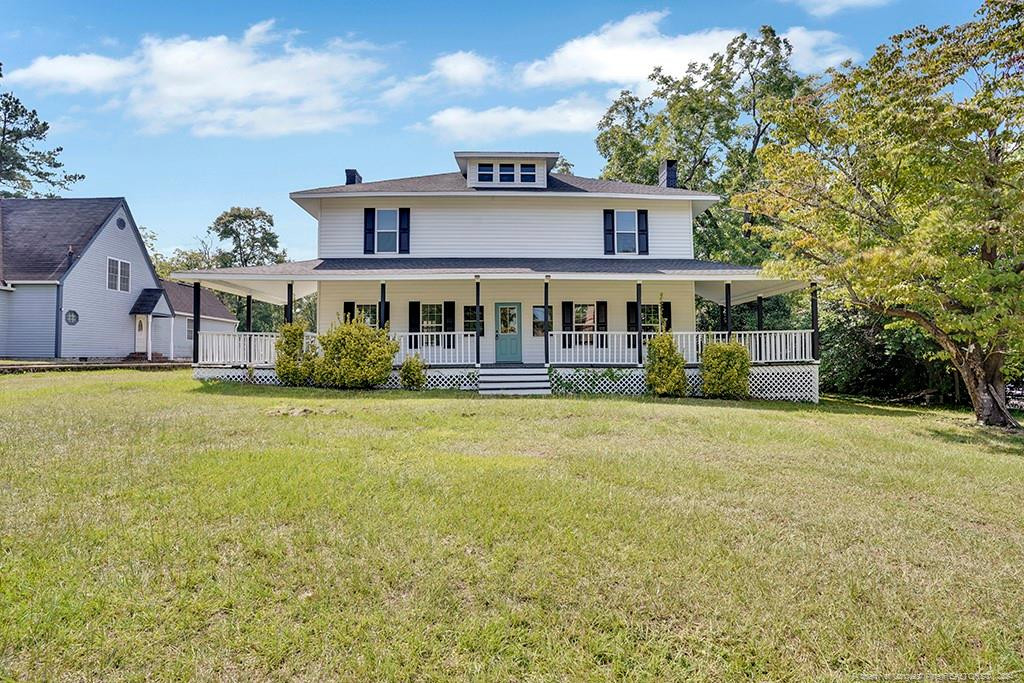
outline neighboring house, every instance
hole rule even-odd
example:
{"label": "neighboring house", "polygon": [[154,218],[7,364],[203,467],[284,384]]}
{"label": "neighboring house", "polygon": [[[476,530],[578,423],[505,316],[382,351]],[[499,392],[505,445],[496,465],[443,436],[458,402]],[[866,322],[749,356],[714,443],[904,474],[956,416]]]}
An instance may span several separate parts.
{"label": "neighboring house", "polygon": [[[194,292],[191,286],[167,280],[160,281],[174,315],[171,330],[173,337],[173,358],[178,359],[190,359],[192,355],[194,329],[193,308],[193,300]],[[211,291],[201,287],[201,329],[209,331],[224,332],[234,332],[237,328],[238,322],[234,315],[220,299]]]}
{"label": "neighboring house", "polygon": [[34,199],[0,198],[0,357],[89,359],[154,358],[170,356],[174,311],[159,281],[128,205],[123,198],[57,199]]}
{"label": "neighboring house", "polygon": [[[635,393],[644,389],[641,366],[647,339],[662,326],[671,330],[691,367],[693,386],[699,391],[698,360],[706,342],[733,337],[747,345],[755,364],[751,388],[757,396],[817,399],[817,334],[810,330],[732,332],[731,308],[804,287],[809,283],[764,279],[757,268],[693,259],[693,218],[719,200],[717,196],[676,187],[676,162],[662,162],[660,184],[653,186],[587,178],[552,172],[558,153],[456,152],[456,172],[365,183],[355,170],[346,171],[346,184],[291,193],[291,198],[318,221],[318,259],[267,266],[193,271],[173,274],[178,279],[286,306],[286,319],[295,298],[317,293],[317,324],[320,331],[345,318],[359,317],[374,325],[387,324],[401,346],[394,363],[415,352],[433,368],[432,384],[527,392],[549,390],[549,368],[558,388],[586,382],[591,389]],[[247,364],[269,366],[274,358],[271,343],[264,354],[231,352],[243,347],[201,330],[194,363],[219,367],[221,371],[197,369],[197,376],[241,376],[229,368]],[[723,305],[722,331],[697,332],[695,305],[697,295]]]}

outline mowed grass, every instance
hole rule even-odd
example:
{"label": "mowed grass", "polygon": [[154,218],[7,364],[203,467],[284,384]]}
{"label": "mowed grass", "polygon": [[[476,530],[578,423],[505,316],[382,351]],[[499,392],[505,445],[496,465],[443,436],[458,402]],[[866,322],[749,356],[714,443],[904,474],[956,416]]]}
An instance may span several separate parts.
{"label": "mowed grass", "polygon": [[818,406],[625,399],[498,399],[456,394],[348,393],[198,383],[185,371],[150,373],[120,371],[0,376],[0,678],[87,680],[451,679],[496,680],[848,680],[873,673],[1019,671],[1024,665],[1024,440],[972,428],[968,414],[827,401]]}

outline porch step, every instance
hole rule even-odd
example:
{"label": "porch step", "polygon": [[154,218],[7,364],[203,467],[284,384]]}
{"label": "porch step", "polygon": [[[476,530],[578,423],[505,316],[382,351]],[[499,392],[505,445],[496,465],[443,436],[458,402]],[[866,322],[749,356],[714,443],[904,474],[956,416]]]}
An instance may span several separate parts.
{"label": "porch step", "polygon": [[478,380],[479,392],[482,395],[549,395],[551,391],[550,382],[547,370],[542,367],[499,367],[495,368],[480,368]]}

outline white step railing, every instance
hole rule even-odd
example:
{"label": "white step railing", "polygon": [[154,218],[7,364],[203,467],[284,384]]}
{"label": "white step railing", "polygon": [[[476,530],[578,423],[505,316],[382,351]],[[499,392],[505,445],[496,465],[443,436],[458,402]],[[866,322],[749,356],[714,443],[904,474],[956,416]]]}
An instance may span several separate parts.
{"label": "white step railing", "polygon": [[[550,363],[557,365],[636,365],[638,361],[636,346],[636,332],[551,332],[549,343]],[[813,362],[812,345],[812,332],[808,330],[786,330],[782,331],[738,331],[732,333],[732,339],[747,347],[752,363]],[[725,343],[728,338],[727,332],[677,332],[671,333],[678,349],[688,364],[699,364],[705,346],[711,343]],[[643,358],[646,359],[646,345],[654,333],[643,333]]]}
{"label": "white step railing", "polygon": [[392,337],[399,342],[400,348],[394,359],[395,365],[400,364],[407,358],[417,354],[427,365],[472,365],[476,363],[475,342],[476,332],[425,332],[414,333],[404,332],[402,333],[393,333]]}

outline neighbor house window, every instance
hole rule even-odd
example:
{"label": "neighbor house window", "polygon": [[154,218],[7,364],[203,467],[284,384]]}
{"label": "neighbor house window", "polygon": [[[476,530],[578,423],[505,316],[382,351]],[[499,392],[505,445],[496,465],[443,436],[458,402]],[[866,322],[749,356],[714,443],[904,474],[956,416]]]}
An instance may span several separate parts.
{"label": "neighbor house window", "polygon": [[503,183],[509,182],[507,183],[515,182],[515,164],[509,163],[503,163],[499,165],[499,181]]}
{"label": "neighbor house window", "polygon": [[493,173],[493,163],[481,163],[477,165],[477,178],[478,182],[493,182],[494,178]]}
{"label": "neighbor house window", "polygon": [[378,209],[376,213],[376,252],[381,253],[397,253],[398,249],[398,209]]}
{"label": "neighbor house window", "polygon": [[187,341],[192,341],[194,336],[194,318],[186,318],[186,326],[185,331]]}
{"label": "neighbor house window", "polygon": [[[538,337],[544,336],[545,327],[544,324],[544,306],[532,306],[532,322],[533,336]],[[548,317],[547,332],[552,331],[552,307],[548,306]]]}
{"label": "neighbor house window", "polygon": [[596,331],[596,304],[582,304],[578,303],[574,305],[574,323],[573,328],[576,333],[576,342],[589,344],[593,342],[593,335],[588,333],[592,333]]}
{"label": "neighbor house window", "polygon": [[528,164],[520,164],[520,182],[525,183],[536,183],[536,165],[532,163]]}
{"label": "neighbor house window", "polygon": [[615,219],[616,253],[636,253],[637,249],[637,215],[636,211],[615,211]]}
{"label": "neighbor house window", "polygon": [[130,262],[108,257],[107,266],[107,289],[110,290],[126,292],[130,291]]}
{"label": "neighbor house window", "polygon": [[360,321],[371,327],[377,327],[378,319],[378,304],[357,304],[355,307],[355,320]]}
{"label": "neighbor house window", "polygon": [[[463,317],[464,323],[464,332],[476,332],[477,328],[477,315],[478,309],[474,304],[473,306],[464,306],[464,313]],[[481,332],[483,329],[483,322],[481,319]]]}
{"label": "neighbor house window", "polygon": [[654,304],[641,304],[641,323],[643,332],[658,332],[660,329],[660,305],[656,303]]}

